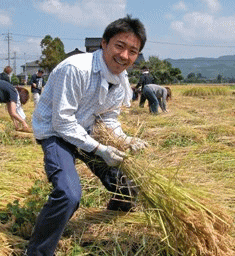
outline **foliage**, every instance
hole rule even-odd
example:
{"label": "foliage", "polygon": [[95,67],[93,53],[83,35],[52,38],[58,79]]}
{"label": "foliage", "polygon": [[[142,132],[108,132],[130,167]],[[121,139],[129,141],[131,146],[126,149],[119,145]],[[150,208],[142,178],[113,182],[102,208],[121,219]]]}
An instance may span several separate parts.
{"label": "foliage", "polygon": [[137,84],[140,76],[141,75],[141,71],[137,69],[132,69],[134,70],[130,70],[128,73],[129,81],[131,84]]}
{"label": "foliage", "polygon": [[29,73],[27,81],[29,84],[29,82],[31,79],[32,75],[30,74]]}
{"label": "foliage", "polygon": [[207,81],[206,77],[203,77],[201,73],[198,73],[196,74],[192,72],[190,72],[184,80],[185,83],[206,83]]}
{"label": "foliage", "polygon": [[13,72],[11,79],[12,84],[14,85],[18,85],[19,83],[19,79]]}
{"label": "foliage", "polygon": [[13,234],[22,236],[24,238],[28,239],[31,234],[32,228],[35,223],[37,215],[44,203],[49,192],[50,186],[41,181],[37,180],[30,190],[29,188],[29,194],[27,199],[23,206],[20,205],[19,200],[14,200],[14,202],[7,205],[7,213],[0,213],[0,222],[7,222],[7,220],[13,220],[10,229]]}
{"label": "foliage", "polygon": [[65,56],[64,46],[63,42],[57,37],[53,39],[50,35],[46,35],[42,41],[41,41],[40,45],[42,49],[42,53],[43,57],[41,62],[40,65],[42,68],[46,70],[50,73],[57,64],[64,60],[66,55]]}
{"label": "foliage", "polygon": [[[179,68],[176,68],[172,67],[171,63],[165,60],[161,60],[157,57],[153,56],[150,56],[148,61],[144,62],[141,63],[140,68],[146,65],[149,69],[151,74],[154,78],[154,83],[157,84],[168,84],[177,83],[183,80],[183,77]],[[139,69],[135,69],[131,71],[130,70],[129,75],[131,83],[137,83],[137,82],[141,73]]]}

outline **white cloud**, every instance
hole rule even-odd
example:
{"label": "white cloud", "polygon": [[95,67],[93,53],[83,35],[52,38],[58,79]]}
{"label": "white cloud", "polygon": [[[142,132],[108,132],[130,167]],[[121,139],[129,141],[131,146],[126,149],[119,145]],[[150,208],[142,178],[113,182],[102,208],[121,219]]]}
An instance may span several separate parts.
{"label": "white cloud", "polygon": [[0,10],[0,26],[8,26],[12,25],[12,21],[10,16],[7,12]]}
{"label": "white cloud", "polygon": [[187,10],[187,7],[183,1],[178,2],[177,4],[173,5],[173,8],[174,10],[185,11]]}
{"label": "white cloud", "polygon": [[230,41],[235,40],[235,33],[234,29],[235,25],[235,16],[227,17],[216,18],[215,16],[204,13],[197,12],[193,12],[185,15],[182,20],[176,21],[171,22],[171,28],[182,36],[186,40],[201,40],[205,39],[225,41]]}
{"label": "white cloud", "polygon": [[84,27],[99,27],[103,25],[105,26],[111,21],[117,18],[123,17],[125,16],[126,0],[85,0],[74,3],[76,4],[71,4],[65,1],[57,0],[45,0],[39,4],[38,3],[38,7],[44,12],[55,16],[64,22]]}
{"label": "white cloud", "polygon": [[220,10],[221,8],[221,6],[218,0],[201,0],[206,3],[208,7],[212,12],[216,12]]}
{"label": "white cloud", "polygon": [[174,19],[174,15],[170,13],[169,13],[165,15],[165,18],[169,20],[173,20]]}

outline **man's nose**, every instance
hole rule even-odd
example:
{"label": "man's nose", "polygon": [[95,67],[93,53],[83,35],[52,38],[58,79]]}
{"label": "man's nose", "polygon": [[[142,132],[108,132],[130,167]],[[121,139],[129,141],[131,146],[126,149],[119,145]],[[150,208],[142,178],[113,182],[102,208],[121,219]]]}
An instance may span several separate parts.
{"label": "man's nose", "polygon": [[126,49],[121,52],[121,57],[124,59],[128,59],[129,57],[129,53],[128,49]]}

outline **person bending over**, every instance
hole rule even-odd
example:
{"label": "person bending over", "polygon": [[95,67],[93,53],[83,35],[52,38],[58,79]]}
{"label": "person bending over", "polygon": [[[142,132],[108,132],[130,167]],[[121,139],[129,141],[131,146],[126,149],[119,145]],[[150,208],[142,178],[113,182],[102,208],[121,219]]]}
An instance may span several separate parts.
{"label": "person bending over", "polygon": [[13,85],[6,81],[2,80],[0,80],[0,103],[6,103],[8,112],[14,124],[16,130],[20,130],[21,129],[19,125],[20,122],[22,126],[22,131],[26,132],[30,132],[30,129],[26,121],[26,117],[22,108],[22,105],[26,104],[29,98],[29,91],[24,88],[18,87],[14,87]]}
{"label": "person bending over", "polygon": [[167,106],[166,102],[171,98],[171,89],[168,87],[163,87],[159,85],[155,84],[148,84],[147,86],[146,84],[143,90],[144,98],[145,96],[148,101],[149,109],[150,113],[157,114],[158,114],[158,106],[159,108],[159,105],[163,112],[167,112]]}

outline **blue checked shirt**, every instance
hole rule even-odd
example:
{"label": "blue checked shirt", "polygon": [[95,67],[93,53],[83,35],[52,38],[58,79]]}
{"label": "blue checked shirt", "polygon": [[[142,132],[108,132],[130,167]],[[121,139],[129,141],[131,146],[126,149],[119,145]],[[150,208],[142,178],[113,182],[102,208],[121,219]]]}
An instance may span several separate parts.
{"label": "blue checked shirt", "polygon": [[[120,85],[113,85],[108,91],[108,93],[103,104],[99,104],[99,97],[101,82],[100,70],[101,70],[100,62],[97,56],[97,52],[74,55],[66,59],[57,66],[50,75],[36,109],[33,114],[32,124],[35,137],[40,140],[54,136],[61,137],[75,146],[88,152],[92,151],[99,143],[88,134],[95,122],[98,118],[103,120],[107,126],[112,128],[117,135],[125,136],[117,119],[120,112],[120,108],[123,102],[124,96],[124,88]],[[108,87],[108,82],[104,86]]]}

